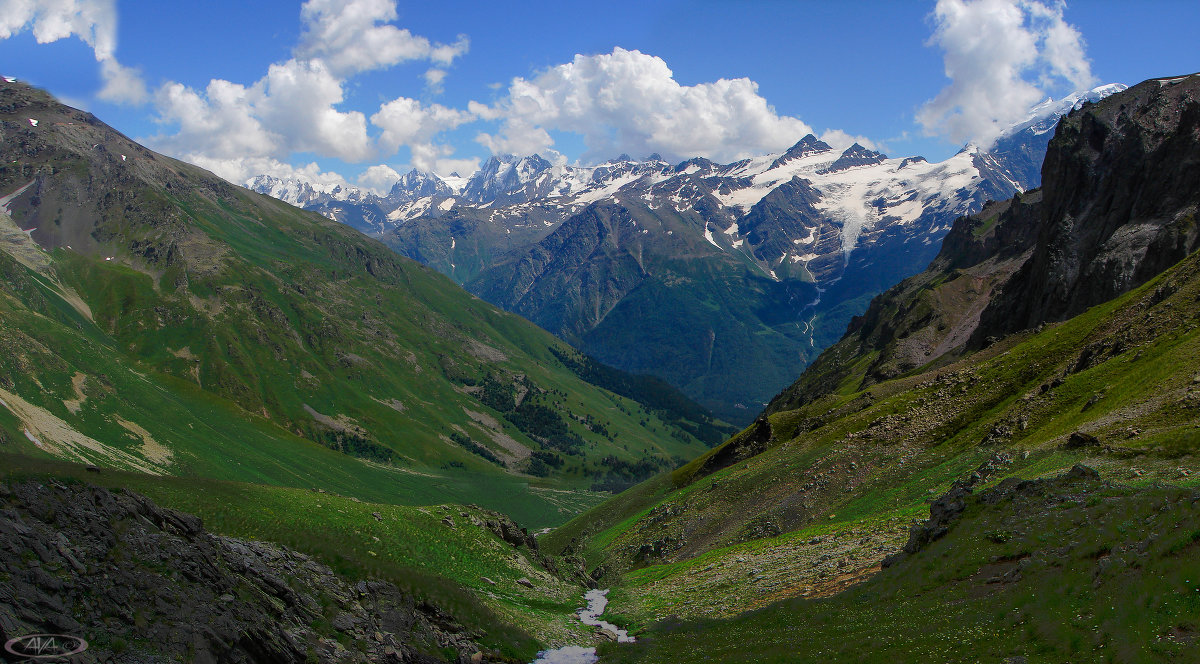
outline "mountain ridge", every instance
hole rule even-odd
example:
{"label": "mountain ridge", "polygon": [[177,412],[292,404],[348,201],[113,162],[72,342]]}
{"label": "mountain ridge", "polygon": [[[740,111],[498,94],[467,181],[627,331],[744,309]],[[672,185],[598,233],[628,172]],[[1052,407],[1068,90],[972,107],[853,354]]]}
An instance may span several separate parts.
{"label": "mountain ridge", "polygon": [[[892,159],[857,144],[838,150],[808,134],[785,152],[721,164],[697,157],[672,165],[657,159],[634,161],[624,156],[590,168],[553,164],[539,157],[493,157],[455,193],[390,204],[391,227],[371,226],[395,250],[438,269],[488,301],[526,317],[603,362],[634,373],[650,373],[664,379],[732,422],[744,423],[826,346],[837,340],[851,316],[861,313],[869,298],[927,265],[955,217],[1037,185],[1025,162],[1048,140],[1043,127],[1063,111],[1120,88],[1106,86],[1039,107],[988,151],[972,145],[937,165],[920,158]],[[637,221],[637,229],[612,235],[591,207],[599,204]],[[694,319],[694,332],[655,312],[653,301],[679,301],[676,313]],[[580,263],[550,259],[553,251]],[[610,247],[597,254],[599,235]],[[667,350],[686,356],[676,362]]]}

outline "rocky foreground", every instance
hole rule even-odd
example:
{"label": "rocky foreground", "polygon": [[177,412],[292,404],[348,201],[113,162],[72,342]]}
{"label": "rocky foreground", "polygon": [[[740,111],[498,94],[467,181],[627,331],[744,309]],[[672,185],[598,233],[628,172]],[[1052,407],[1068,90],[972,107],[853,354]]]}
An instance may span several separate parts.
{"label": "rocky foreground", "polygon": [[157,506],[140,494],[48,480],[0,484],[0,641],[38,632],[82,636],[90,647],[76,662],[181,662],[209,663],[272,662],[439,662],[430,651],[465,663],[486,661],[470,634],[437,608],[418,601],[389,583],[374,581],[351,582],[306,555],[276,545],[215,535],[206,531],[198,517]]}

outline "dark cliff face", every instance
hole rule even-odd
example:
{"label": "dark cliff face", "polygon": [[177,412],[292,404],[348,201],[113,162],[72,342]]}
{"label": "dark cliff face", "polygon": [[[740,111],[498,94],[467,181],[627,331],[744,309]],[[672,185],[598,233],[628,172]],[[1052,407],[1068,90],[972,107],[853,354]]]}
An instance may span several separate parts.
{"label": "dark cliff face", "polygon": [[1144,283],[1200,246],[1196,215],[1200,199],[1200,74],[1179,79],[1152,80],[1074,112],[1061,122],[1043,164],[1044,205],[1034,253],[984,313],[977,337],[993,336],[1071,317]]}
{"label": "dark cliff face", "polygon": [[0,485],[0,579],[0,630],[5,640],[28,634],[61,633],[85,638],[90,646],[78,661],[235,663],[264,662],[438,662],[416,649],[452,648],[464,662],[479,650],[446,614],[407,595],[391,584],[377,581],[350,582],[304,554],[267,543],[216,536],[205,531],[198,517],[159,507],[143,496],[75,484],[26,482]]}
{"label": "dark cliff face", "polygon": [[[842,339],[821,354],[795,383],[782,392],[767,406],[770,413],[805,405],[837,390],[844,382],[853,381],[856,389],[900,375],[925,364],[958,356],[979,324],[980,313],[988,304],[999,286],[1029,258],[1036,237],[1042,206],[1042,191],[1035,190],[1005,202],[992,202],[977,214],[959,218],[944,239],[939,253],[925,271],[903,281],[873,299],[864,315],[854,317]],[[859,360],[870,355],[870,362]]]}
{"label": "dark cliff face", "polygon": [[1200,74],[1177,79],[1151,80],[1071,113],[1060,122],[1043,166],[1043,187],[957,220],[928,268],[875,298],[865,314],[854,318],[842,339],[822,354],[798,381],[778,395],[767,408],[769,413],[794,408],[831,393],[851,380],[857,388],[894,377],[932,362],[954,358],[995,338],[1045,323],[1064,320],[1139,286],[1200,248],[1200,231],[1195,220],[1200,201]]}

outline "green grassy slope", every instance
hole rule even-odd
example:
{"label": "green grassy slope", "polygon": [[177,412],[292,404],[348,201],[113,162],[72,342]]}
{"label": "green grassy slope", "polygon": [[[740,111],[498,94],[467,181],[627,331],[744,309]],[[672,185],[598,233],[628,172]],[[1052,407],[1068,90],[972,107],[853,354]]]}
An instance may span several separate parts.
{"label": "green grassy slope", "polygon": [[760,598],[827,594],[869,573],[886,552],[896,550],[904,540],[904,522],[923,512],[927,501],[945,491],[955,480],[978,474],[988,482],[1009,475],[1036,478],[1084,461],[1115,481],[1188,483],[1200,469],[1195,456],[1200,446],[1200,381],[1194,359],[1200,356],[1200,253],[1140,288],[1062,324],[1006,340],[955,363],[819,399],[799,409],[776,413],[686,466],[620,495],[558,529],[546,541],[547,550],[582,557],[590,567],[602,566],[608,575],[603,582],[621,585],[613,606],[636,625],[673,615],[733,615],[762,604]]}
{"label": "green grassy slope", "polygon": [[[19,83],[0,83],[1,193],[10,196],[0,227],[0,332],[9,351],[0,358],[0,385],[11,408],[0,408],[0,432],[8,449],[153,472],[329,489],[386,503],[473,502],[503,509],[530,526],[557,523],[597,500],[587,490],[598,477],[649,456],[662,469],[707,447],[672,418],[582,381],[557,357],[569,348],[537,327],[470,296],[443,276],[393,253],[345,226],[223,182],[204,171],[147,151],[95,120]],[[513,397],[508,405],[487,398],[485,384],[502,385]]]}
{"label": "green grassy slope", "polygon": [[1138,488],[1065,478],[1018,486],[1013,483],[967,500],[964,516],[944,536],[920,552],[846,592],[829,598],[789,600],[733,619],[662,623],[637,643],[602,649],[605,662],[961,662],[984,663],[1092,661],[1101,662],[1172,662],[1193,660],[1200,608],[1200,521],[1195,506],[1200,497],[1195,490],[1160,486]]}

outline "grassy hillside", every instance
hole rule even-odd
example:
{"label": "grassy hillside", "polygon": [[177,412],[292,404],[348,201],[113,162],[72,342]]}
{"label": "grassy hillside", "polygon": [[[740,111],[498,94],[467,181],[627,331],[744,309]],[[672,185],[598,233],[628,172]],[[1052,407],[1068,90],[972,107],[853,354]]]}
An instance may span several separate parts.
{"label": "grassy hillside", "polygon": [[94,119],[19,83],[0,83],[1,185],[7,214],[0,215],[0,334],[8,351],[0,360],[0,434],[7,450],[156,473],[325,489],[391,503],[473,502],[503,509],[530,526],[558,523],[595,501],[592,484],[646,458],[659,471],[708,448],[692,434],[708,421],[680,420],[583,381],[558,358],[570,348],[535,326],[470,296],[444,277],[337,223],[228,184],[199,169],[152,153]]}
{"label": "grassy hillside", "polygon": [[1200,446],[1200,381],[1193,358],[1200,357],[1200,253],[1135,291],[1062,324],[1010,338],[953,364],[922,370],[857,391],[853,383],[802,408],[770,414],[725,444],[682,468],[622,494],[557,529],[545,542],[549,550],[583,558],[589,568],[602,567],[605,583],[620,585],[613,607],[636,626],[674,615],[689,617],[735,615],[777,598],[827,595],[871,573],[885,555],[904,544],[906,523],[925,513],[926,503],[958,481],[976,476],[984,484],[1009,476],[1040,477],[1086,462],[1112,481],[1194,483]]}
{"label": "grassy hillside", "polygon": [[1194,508],[1200,496],[1195,490],[1158,486],[1136,487],[1065,477],[1041,482],[1010,483],[966,500],[964,513],[943,538],[865,582],[831,598],[787,600],[733,619],[662,623],[637,643],[602,649],[605,662],[912,662],[921,661],[993,663],[1086,661],[1109,662],[1172,662],[1193,660],[1200,607],[1200,521]]}

